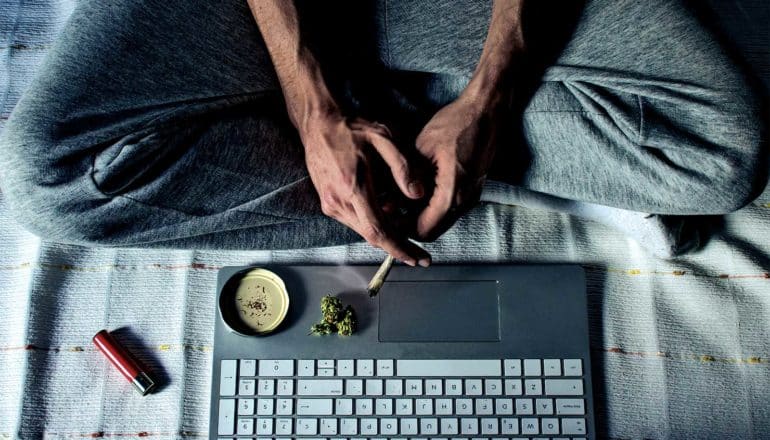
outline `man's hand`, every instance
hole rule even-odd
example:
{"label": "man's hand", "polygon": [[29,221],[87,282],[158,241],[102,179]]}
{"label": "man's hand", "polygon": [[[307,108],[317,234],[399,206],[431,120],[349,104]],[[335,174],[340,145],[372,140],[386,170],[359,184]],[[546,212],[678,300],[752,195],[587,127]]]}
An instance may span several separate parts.
{"label": "man's hand", "polygon": [[408,264],[426,266],[430,264],[430,255],[423,249],[408,241],[406,235],[397,231],[385,218],[375,199],[369,154],[378,154],[389,167],[400,190],[409,198],[415,199],[423,197],[424,188],[411,173],[407,161],[391,141],[390,133],[385,126],[360,119],[348,119],[343,116],[325,83],[322,70],[314,55],[305,44],[300,30],[299,15],[293,1],[279,0],[248,0],[274,64],[283,93],[289,118],[298,131],[305,149],[305,158],[310,177],[320,197],[323,212],[354,230],[369,242]]}
{"label": "man's hand", "polygon": [[418,238],[433,240],[452,225],[454,221],[478,201],[485,178],[495,151],[495,145],[514,86],[513,73],[518,69],[525,47],[521,19],[524,0],[495,0],[489,29],[480,60],[468,85],[459,98],[439,111],[426,125],[416,140],[417,149],[435,165],[435,186],[428,205],[419,216],[417,222]]}
{"label": "man's hand", "polygon": [[413,177],[406,159],[391,141],[388,129],[383,125],[359,119],[350,120],[335,111],[308,118],[299,128],[306,155],[306,163],[312,181],[319,195],[323,212],[354,230],[372,245],[381,248],[394,257],[410,265],[429,266],[431,257],[426,251],[407,240],[406,236],[395,229],[384,217],[382,210],[376,203],[371,174],[369,154],[379,154],[388,166],[399,189],[409,198],[418,199],[424,195],[423,185]]}
{"label": "man's hand", "polygon": [[494,154],[497,129],[499,125],[497,107],[475,98],[463,95],[459,99],[443,108],[433,117],[423,129],[416,141],[418,151],[433,163],[435,168],[434,189],[427,206],[417,219],[417,236],[425,240],[432,240],[449,228],[458,218],[478,201],[485,178]]}

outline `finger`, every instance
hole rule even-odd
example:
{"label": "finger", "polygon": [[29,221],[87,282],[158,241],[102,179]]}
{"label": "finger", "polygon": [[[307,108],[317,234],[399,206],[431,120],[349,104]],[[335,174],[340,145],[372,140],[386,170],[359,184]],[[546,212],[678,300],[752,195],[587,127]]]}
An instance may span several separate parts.
{"label": "finger", "polygon": [[419,216],[417,220],[417,231],[418,237],[428,240],[435,238],[441,230],[440,225],[452,208],[456,190],[455,180],[453,176],[446,166],[439,166],[437,170],[436,179],[436,184],[431,198],[427,206]]}
{"label": "finger", "polygon": [[380,134],[371,132],[367,132],[367,140],[374,148],[387,164],[396,182],[403,194],[412,199],[418,199],[424,196],[424,186],[412,173],[408,162],[395,145],[386,137]]}
{"label": "finger", "polygon": [[423,249],[417,246],[404,238],[400,238],[396,237],[392,230],[383,220],[382,215],[373,209],[373,206],[367,198],[361,196],[353,198],[352,203],[357,215],[360,228],[360,234],[369,242],[373,245],[383,249],[395,258],[413,266],[416,264],[426,266],[430,264],[430,255]]}

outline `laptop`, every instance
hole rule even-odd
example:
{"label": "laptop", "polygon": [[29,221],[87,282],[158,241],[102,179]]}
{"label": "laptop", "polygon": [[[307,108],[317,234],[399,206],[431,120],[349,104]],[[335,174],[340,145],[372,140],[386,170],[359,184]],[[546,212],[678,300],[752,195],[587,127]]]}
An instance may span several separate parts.
{"label": "laptop", "polygon": [[[300,438],[499,439],[595,439],[596,435],[587,318],[585,273],[580,266],[568,265],[433,265],[428,269],[394,266],[377,296],[370,298],[365,289],[378,266],[263,265],[282,280],[291,302],[284,320],[270,335],[245,336],[225,324],[218,304],[213,357],[210,427],[211,439],[237,438],[296,439]],[[310,335],[310,327],[321,319],[320,298],[330,294],[353,306],[359,325],[353,336]],[[218,298],[254,267],[224,267],[218,274]]]}

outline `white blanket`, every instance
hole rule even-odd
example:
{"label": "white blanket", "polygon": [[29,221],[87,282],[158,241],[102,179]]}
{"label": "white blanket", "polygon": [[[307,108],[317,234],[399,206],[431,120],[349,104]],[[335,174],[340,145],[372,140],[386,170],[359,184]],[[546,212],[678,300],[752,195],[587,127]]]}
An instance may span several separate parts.
{"label": "white blanket", "polygon": [[[763,438],[770,434],[770,190],[753,204],[724,219],[724,224],[702,252],[668,263],[646,255],[636,243],[601,225],[560,214],[510,206],[483,204],[429,248],[437,262],[575,262],[587,268],[589,313],[597,402],[597,420],[602,436],[619,438]],[[150,437],[158,439],[207,436],[216,272],[219,266],[276,263],[377,263],[383,255],[364,244],[313,250],[232,252],[92,249],[44,242],[21,229],[11,218],[0,195],[0,438]],[[72,0],[0,0],[0,95],[0,125],[4,121],[72,6]],[[91,337],[103,327],[115,331],[163,381],[160,392],[141,398],[93,347]],[[740,8],[730,10],[741,16]]]}

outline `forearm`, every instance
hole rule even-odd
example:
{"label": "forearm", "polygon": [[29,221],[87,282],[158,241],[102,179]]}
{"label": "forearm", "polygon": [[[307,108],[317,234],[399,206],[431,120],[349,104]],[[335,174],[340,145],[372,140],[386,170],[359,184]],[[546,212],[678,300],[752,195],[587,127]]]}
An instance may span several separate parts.
{"label": "forearm", "polygon": [[510,90],[515,71],[525,50],[525,46],[521,20],[524,0],[495,0],[488,33],[479,62],[475,70],[471,80],[464,93],[468,97],[486,106],[494,105],[506,97],[506,92]]}
{"label": "forearm", "polygon": [[335,105],[324,80],[318,61],[304,42],[300,27],[298,12],[293,0],[247,0],[250,8],[260,30],[276,70],[286,103],[288,114],[293,124],[300,130],[310,118],[317,114],[330,111]]}

